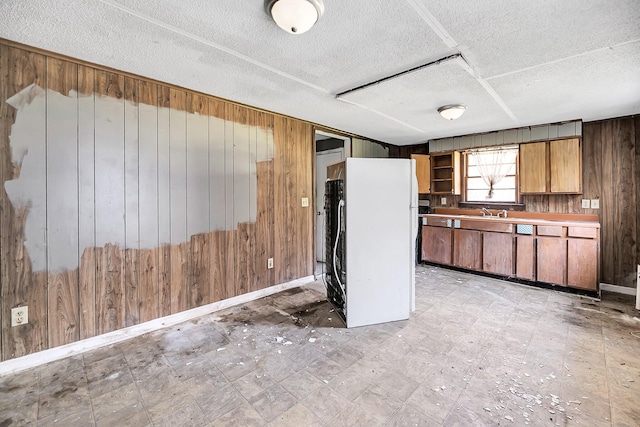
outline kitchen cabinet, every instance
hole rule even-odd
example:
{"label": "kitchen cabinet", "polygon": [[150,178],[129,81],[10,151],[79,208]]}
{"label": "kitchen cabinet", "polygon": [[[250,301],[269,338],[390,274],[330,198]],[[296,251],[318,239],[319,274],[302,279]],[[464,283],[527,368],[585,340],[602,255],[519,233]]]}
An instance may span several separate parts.
{"label": "kitchen cabinet", "polygon": [[418,194],[429,194],[431,186],[431,172],[430,155],[412,154],[410,158],[415,159],[416,163],[416,172],[418,184]]}
{"label": "kitchen cabinet", "polygon": [[515,276],[520,279],[536,281],[535,255],[536,250],[535,245],[535,240],[533,236],[527,235],[516,235],[516,269]]}
{"label": "kitchen cabinet", "polygon": [[537,255],[536,259],[537,281],[551,284],[562,285],[566,285],[565,276],[567,256],[567,243],[565,239],[554,237],[538,237],[536,243],[536,249]]}
{"label": "kitchen cabinet", "polygon": [[512,234],[491,232],[484,232],[482,240],[482,270],[489,273],[506,276],[511,276],[513,273],[513,239]]}
{"label": "kitchen cabinet", "polygon": [[552,141],[521,144],[519,158],[519,181],[521,194],[582,194],[582,152],[580,139],[574,138],[573,139],[557,140]]}
{"label": "kitchen cabinet", "polygon": [[520,193],[546,193],[547,185],[546,181],[547,173],[547,157],[546,152],[547,146],[546,142],[533,143],[521,144],[519,152],[519,171]]}
{"label": "kitchen cabinet", "polygon": [[451,263],[452,241],[452,234],[451,229],[447,227],[431,226],[422,226],[422,260],[425,261],[450,265]]}
{"label": "kitchen cabinet", "polygon": [[476,230],[454,229],[453,244],[454,244],[453,257],[453,265],[467,269],[478,270],[482,270],[482,233]]}
{"label": "kitchen cabinet", "polygon": [[568,231],[567,248],[567,286],[591,290],[596,290],[598,281],[598,264],[592,261],[599,256],[597,235],[593,229],[582,227],[569,227]]}
{"label": "kitchen cabinet", "polygon": [[[422,231],[422,255],[424,261],[453,266],[469,270],[479,271],[511,279],[519,279],[596,292],[599,288],[599,226],[596,215],[565,214],[571,218],[549,220],[542,218],[485,218],[468,214],[452,215],[435,213],[423,216],[424,224]],[[549,214],[555,217],[563,214]],[[585,216],[584,220],[575,218]]]}
{"label": "kitchen cabinet", "polygon": [[442,194],[461,195],[461,175],[460,152],[455,151],[444,153],[434,153],[430,155],[431,171],[431,194]]}
{"label": "kitchen cabinet", "polygon": [[582,192],[581,185],[582,169],[581,160],[582,159],[580,139],[570,139],[568,140],[561,140],[551,141],[549,153],[550,157],[550,191],[553,193],[560,193],[579,194]]}

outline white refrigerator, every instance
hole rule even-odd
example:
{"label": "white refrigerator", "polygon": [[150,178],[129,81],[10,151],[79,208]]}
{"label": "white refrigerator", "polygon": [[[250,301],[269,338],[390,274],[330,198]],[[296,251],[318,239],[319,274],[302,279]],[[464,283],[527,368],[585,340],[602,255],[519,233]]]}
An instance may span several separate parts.
{"label": "white refrigerator", "polygon": [[[339,210],[342,223],[339,234],[334,226],[334,231],[343,244],[333,245],[330,250],[342,247],[343,254],[331,253],[331,257],[340,256],[343,260],[327,264],[340,266],[342,271],[333,270],[327,273],[330,280],[340,279],[340,285],[345,298],[342,314],[348,328],[407,319],[415,307],[415,244],[418,228],[417,202],[418,198],[414,159],[348,158],[328,167],[328,179],[344,179],[342,197],[343,202]],[[337,208],[330,203],[339,204],[339,200],[331,200],[328,207]]]}

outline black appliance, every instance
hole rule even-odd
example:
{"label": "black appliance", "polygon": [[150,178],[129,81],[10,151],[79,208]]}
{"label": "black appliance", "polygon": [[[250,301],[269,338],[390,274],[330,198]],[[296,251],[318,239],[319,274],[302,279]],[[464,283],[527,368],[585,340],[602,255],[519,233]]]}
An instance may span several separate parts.
{"label": "black appliance", "polygon": [[[419,264],[422,260],[421,255],[422,249],[422,219],[419,215],[417,219],[418,223],[418,231],[416,241],[416,264]],[[424,200],[418,200],[418,215],[427,214],[431,214],[430,205],[430,200],[426,199]]]}

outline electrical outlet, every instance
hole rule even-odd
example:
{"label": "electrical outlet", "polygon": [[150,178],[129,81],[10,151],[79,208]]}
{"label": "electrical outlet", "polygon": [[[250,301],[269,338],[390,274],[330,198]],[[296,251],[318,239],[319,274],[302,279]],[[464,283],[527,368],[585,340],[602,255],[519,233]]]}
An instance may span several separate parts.
{"label": "electrical outlet", "polygon": [[29,323],[28,322],[28,306],[23,306],[21,307],[11,308],[11,326],[13,327]]}
{"label": "electrical outlet", "polygon": [[599,199],[591,199],[591,209],[599,209]]}
{"label": "electrical outlet", "polygon": [[447,202],[445,201],[447,200],[446,197],[441,197],[441,205],[446,205]]}
{"label": "electrical outlet", "polygon": [[590,207],[590,199],[582,199],[582,208],[585,209],[589,209]]}
{"label": "electrical outlet", "polygon": [[269,269],[273,269],[274,267],[274,259],[272,258],[268,258],[267,263],[267,268]]}
{"label": "electrical outlet", "polygon": [[301,201],[302,207],[308,207],[309,205],[309,199],[306,197],[302,198]]}

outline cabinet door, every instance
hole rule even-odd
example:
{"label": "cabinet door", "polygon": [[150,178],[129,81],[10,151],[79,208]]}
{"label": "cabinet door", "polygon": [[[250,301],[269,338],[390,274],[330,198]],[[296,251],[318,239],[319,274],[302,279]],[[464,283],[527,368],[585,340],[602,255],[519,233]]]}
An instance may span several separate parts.
{"label": "cabinet door", "polygon": [[482,260],[483,271],[490,273],[506,276],[512,276],[513,272],[513,239],[512,234],[491,232],[486,232],[483,234],[482,249]]}
{"label": "cabinet door", "polygon": [[418,190],[419,194],[430,194],[431,176],[430,155],[424,155],[412,154],[411,158],[416,160],[416,172],[418,183]]}
{"label": "cabinet door", "polygon": [[567,285],[569,286],[592,290],[597,290],[598,280],[598,272],[597,268],[598,262],[598,244],[596,239],[568,239],[567,258]]}
{"label": "cabinet door", "polygon": [[523,279],[534,281],[536,280],[535,257],[535,241],[532,236],[524,235],[518,235],[516,238],[516,277]]}
{"label": "cabinet door", "polygon": [[422,260],[425,261],[449,265],[451,264],[451,239],[452,237],[450,228],[443,227],[423,226],[422,229]]}
{"label": "cabinet door", "polygon": [[454,246],[453,255],[453,264],[459,267],[476,270],[482,270],[482,232],[474,230],[455,229],[454,232],[453,242]]}
{"label": "cabinet door", "polygon": [[567,250],[566,240],[558,237],[537,237],[537,280],[542,282],[561,285],[565,285],[564,277],[566,268]]}
{"label": "cabinet door", "polygon": [[550,169],[551,193],[581,193],[581,158],[582,156],[580,139],[570,139],[568,140],[558,140],[550,142]]}
{"label": "cabinet door", "polygon": [[546,182],[547,172],[546,142],[540,142],[538,143],[529,143],[520,145],[519,158],[519,171],[520,193],[543,193],[547,192]]}

